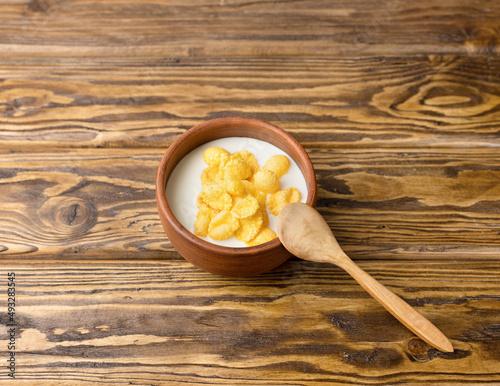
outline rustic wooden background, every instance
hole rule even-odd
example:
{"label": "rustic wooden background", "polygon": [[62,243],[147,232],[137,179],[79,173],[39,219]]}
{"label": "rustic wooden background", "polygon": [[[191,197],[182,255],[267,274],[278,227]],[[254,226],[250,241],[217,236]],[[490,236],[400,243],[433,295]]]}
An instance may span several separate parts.
{"label": "rustic wooden background", "polygon": [[[119,384],[226,385],[427,384],[500,383],[500,3],[496,0],[349,1],[125,0],[19,0],[0,3],[0,294],[0,383],[51,385]],[[304,145],[312,160],[318,177],[318,206],[346,251],[363,268],[434,322],[451,339],[456,351],[445,355],[423,344],[373,300],[349,276],[336,267],[292,259],[271,273],[241,280],[203,273],[178,256],[162,230],[155,204],[155,174],[160,158],[173,139],[193,125],[211,118],[234,115],[256,117],[283,127]],[[9,335],[7,299],[8,275],[15,272],[16,380],[8,379]]]}

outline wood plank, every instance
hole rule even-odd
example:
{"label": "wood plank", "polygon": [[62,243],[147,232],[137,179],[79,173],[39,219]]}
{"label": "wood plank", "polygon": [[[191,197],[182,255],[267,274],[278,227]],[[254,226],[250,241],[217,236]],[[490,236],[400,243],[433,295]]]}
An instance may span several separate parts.
{"label": "wood plank", "polygon": [[352,54],[391,55],[395,52],[417,54],[439,53],[454,54],[498,54],[500,45],[499,29],[500,5],[496,0],[485,0],[473,3],[467,0],[445,0],[438,2],[427,0],[416,2],[393,0],[382,4],[367,0],[291,1],[204,0],[195,2],[158,0],[144,2],[107,0],[98,2],[87,0],[67,2],[47,0],[2,1],[0,8],[2,19],[0,26],[0,56],[25,57],[118,57],[125,56],[169,57],[221,57],[229,53],[232,57],[326,55],[340,56]]}
{"label": "wood plank", "polygon": [[356,258],[458,258],[471,259],[498,256],[497,246],[500,197],[500,174],[498,150],[481,151],[460,149],[454,150],[376,150],[354,151],[349,150],[329,151],[310,150],[318,181],[318,207],[347,253]]}
{"label": "wood plank", "polygon": [[[196,0],[108,0],[96,1],[16,0],[0,2],[0,362],[0,384],[8,383],[8,361],[15,352],[15,385],[167,384],[172,385],[413,385],[500,384],[500,154],[500,2],[496,0],[391,1],[355,0]],[[283,127],[303,144],[312,159],[318,178],[318,207],[346,251],[360,266],[422,313],[449,337],[456,351],[444,355],[420,341],[337,267],[292,259],[271,272],[254,277],[234,279],[212,275],[195,268],[176,253],[161,227],[155,204],[155,174],[162,154],[177,136],[201,121],[230,114],[260,118]]]}
{"label": "wood plank", "polygon": [[[3,262],[0,268],[1,283],[6,289],[8,273],[15,273],[15,331],[16,385],[35,381],[42,385],[107,383],[269,385],[354,383],[359,384],[468,384],[499,382],[500,270],[500,262],[360,262],[362,267],[434,322],[452,341],[456,352],[443,354],[425,345],[373,300],[343,271],[333,266],[307,262],[291,261],[274,271],[254,278],[230,279],[205,273],[180,260],[162,262],[46,261],[35,263]],[[6,294],[1,291],[0,358],[8,358],[9,329],[7,325]]]}
{"label": "wood plank", "polygon": [[3,199],[1,210],[1,254],[15,254],[21,257],[32,257],[39,254],[66,257],[78,257],[108,254],[116,258],[143,257],[148,258],[176,254],[167,239],[160,223],[155,200],[155,176],[163,151],[155,150],[123,150],[105,151],[83,149],[31,154],[6,154],[1,156],[1,169],[0,195]]}
{"label": "wood plank", "polygon": [[0,60],[0,145],[5,148],[38,150],[42,148],[95,147],[166,147],[180,134],[197,123],[220,116],[251,116],[269,121],[287,130],[306,147],[460,147],[500,147],[500,57],[484,58],[431,55],[427,56],[360,57],[346,58],[332,57],[325,59],[317,58],[177,59],[125,58],[121,60],[102,58],[77,61],[73,59],[43,60]]}
{"label": "wood plank", "polygon": [[[327,220],[345,251],[354,259],[498,259],[500,244],[498,233],[500,225],[500,162],[497,149],[447,149],[429,150],[419,149],[308,149],[318,178],[318,208]],[[0,257],[29,258],[148,259],[178,257],[164,233],[159,220],[155,199],[155,177],[163,149],[70,149],[33,153],[0,153]]]}

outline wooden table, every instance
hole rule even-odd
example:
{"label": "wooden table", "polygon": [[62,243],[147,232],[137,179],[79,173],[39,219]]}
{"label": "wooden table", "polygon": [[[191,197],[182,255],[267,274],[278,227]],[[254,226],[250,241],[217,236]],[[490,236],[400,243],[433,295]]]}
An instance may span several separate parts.
{"label": "wooden table", "polygon": [[[287,1],[259,2],[232,0],[77,1],[21,0],[0,2],[0,358],[0,383],[26,385],[84,385],[88,384],[181,385],[478,384],[500,382],[500,2],[494,0]],[[173,249],[160,224],[155,201],[155,174],[162,154],[177,136],[200,121],[233,115],[260,118],[284,128],[306,147],[318,175],[318,207],[346,251],[360,266],[426,316],[449,337],[456,351],[445,355],[425,345],[380,306],[339,268],[292,259],[274,271],[256,277],[239,279],[215,276],[193,267]]]}

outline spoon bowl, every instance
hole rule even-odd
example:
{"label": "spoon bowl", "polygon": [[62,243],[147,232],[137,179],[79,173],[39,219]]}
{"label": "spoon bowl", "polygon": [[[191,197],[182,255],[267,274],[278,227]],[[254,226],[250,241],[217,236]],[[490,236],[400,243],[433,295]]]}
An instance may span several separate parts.
{"label": "spoon bowl", "polygon": [[299,258],[310,261],[335,264],[347,272],[373,297],[404,325],[428,344],[444,352],[454,352],[452,344],[440,330],[408,304],[360,268],[344,253],[323,217],[313,208],[303,203],[292,203],[283,208],[277,218],[277,235],[286,249]]}

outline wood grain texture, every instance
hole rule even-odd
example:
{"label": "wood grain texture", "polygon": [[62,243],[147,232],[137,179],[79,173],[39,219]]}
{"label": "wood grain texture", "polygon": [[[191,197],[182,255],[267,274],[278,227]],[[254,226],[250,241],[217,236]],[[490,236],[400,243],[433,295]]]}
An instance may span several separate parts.
{"label": "wood grain texture", "polygon": [[[46,261],[37,263],[4,262],[0,269],[0,285],[6,285],[7,272],[16,273],[17,367],[17,382],[35,381],[39,384],[144,384],[265,385],[382,384],[444,384],[499,382],[500,271],[499,262],[424,262],[362,262],[361,267],[385,284],[440,327],[451,339],[456,349],[454,353],[439,353],[422,343],[362,290],[344,271],[331,265],[307,262],[289,262],[275,271],[254,278],[230,279],[207,274],[182,261],[156,262],[87,262]],[[7,340],[6,315],[3,308],[0,312],[0,357],[5,357]]]}
{"label": "wood grain texture", "polygon": [[189,128],[208,119],[225,116],[245,116],[263,119],[281,127],[289,132],[306,147],[446,147],[451,148],[500,147],[500,57],[459,57],[438,54],[425,56],[349,57],[314,58],[182,59],[123,58],[119,60],[104,58],[75,60],[64,58],[57,61],[32,58],[28,60],[0,60],[0,143],[3,147],[19,149],[94,147],[131,148],[166,148],[176,137]]}
{"label": "wood grain texture", "polygon": [[88,0],[71,1],[41,0],[2,2],[0,9],[3,21],[0,27],[0,54],[23,58],[36,56],[53,57],[111,57],[134,56],[161,57],[217,57],[230,55],[234,57],[354,55],[371,54],[391,55],[395,52],[416,54],[441,52],[452,54],[498,54],[500,45],[499,28],[500,5],[494,0],[487,0],[472,3],[468,0],[421,1],[417,3],[405,0],[391,0],[382,4],[368,0],[292,1],[205,0],[188,2],[180,0],[171,1],[159,0],[145,2],[108,0],[96,2]]}
{"label": "wood grain texture", "polygon": [[[314,149],[309,151],[318,179],[318,209],[328,222],[342,247],[353,259],[440,259],[497,259],[500,250],[498,232],[500,225],[500,160],[496,149],[471,150],[375,149]],[[0,155],[0,257],[16,256],[20,259],[33,258],[163,258],[178,257],[165,235],[160,223],[155,200],[155,176],[163,151],[155,149],[69,149],[34,153],[5,153]]]}
{"label": "wood grain texture", "polygon": [[[328,384],[385,385],[500,384],[500,262],[500,58],[500,2],[495,0],[391,1],[357,0],[247,1],[243,0],[17,0],[0,2],[0,293],[0,362],[7,364],[8,320],[7,273],[16,272],[17,385],[91,385],[95,384],[316,386]],[[451,339],[456,352],[442,355],[415,337],[370,297],[347,274],[334,266],[291,260],[276,270],[257,277],[233,280],[202,272],[183,260],[171,246],[160,225],[154,197],[154,179],[161,155],[177,136],[201,121],[230,114],[264,119],[287,130],[307,148],[319,179],[318,207],[344,249],[360,266],[426,316]],[[6,366],[0,370],[0,384],[6,383]]]}
{"label": "wood grain texture", "polygon": [[447,353],[453,352],[454,348],[446,336],[431,322],[393,292],[363,270],[346,255],[331,232],[330,227],[318,211],[304,203],[296,202],[286,206],[281,210],[277,219],[277,234],[282,244],[294,255],[308,261],[333,264],[343,269],[364,289],[390,313],[419,338],[432,347]]}
{"label": "wood grain texture", "polygon": [[[318,178],[318,206],[342,246],[350,256],[357,258],[398,257],[406,256],[413,259],[424,258],[485,258],[489,255],[493,258],[498,258],[495,245],[498,239],[498,209],[500,194],[498,159],[498,151],[456,150],[408,150],[402,149],[391,151],[378,150],[352,151],[348,149],[329,152],[315,150],[310,152]],[[320,159],[329,153],[326,163]],[[472,236],[465,242],[464,235]],[[399,244],[390,246],[391,240]],[[476,234],[478,228],[483,229]]]}
{"label": "wood grain texture", "polygon": [[156,150],[126,151],[62,151],[32,154],[6,154],[1,157],[0,195],[3,199],[1,211],[1,253],[14,254],[24,258],[39,254],[77,258],[84,256],[93,257],[108,254],[117,258],[138,257],[162,257],[167,253],[178,256],[168,242],[159,219],[155,198],[155,177],[162,153]]}

